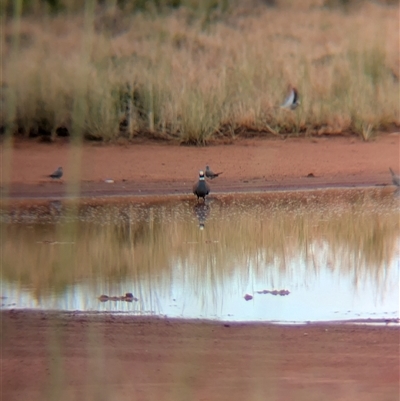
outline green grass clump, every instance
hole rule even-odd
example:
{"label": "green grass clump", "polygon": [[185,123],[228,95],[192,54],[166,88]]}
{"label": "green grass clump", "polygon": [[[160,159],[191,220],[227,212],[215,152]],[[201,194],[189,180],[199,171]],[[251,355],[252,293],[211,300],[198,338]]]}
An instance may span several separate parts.
{"label": "green grass clump", "polygon": [[[22,132],[27,136],[46,135],[53,139],[60,128],[74,137],[111,141],[121,137],[132,139],[137,135],[175,140],[181,143],[202,144],[225,135],[231,137],[250,130],[265,134],[315,135],[354,132],[368,140],[373,132],[399,125],[399,53],[398,20],[392,6],[361,3],[356,12],[343,13],[312,1],[298,4],[282,0],[272,7],[256,2],[251,7],[238,0],[229,4],[225,1],[148,1],[99,3],[87,1],[85,8],[72,1],[33,1],[28,3],[20,0],[10,12],[3,15],[2,47],[2,105],[0,112],[0,125],[11,133]],[[288,84],[298,87],[302,104],[294,111],[280,110],[279,106],[286,97]],[[298,26],[299,15],[308,23]]]}

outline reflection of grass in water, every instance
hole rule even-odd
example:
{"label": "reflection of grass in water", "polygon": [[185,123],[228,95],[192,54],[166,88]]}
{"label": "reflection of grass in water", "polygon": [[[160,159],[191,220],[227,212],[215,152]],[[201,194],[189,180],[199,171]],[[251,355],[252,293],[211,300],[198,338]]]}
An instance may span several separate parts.
{"label": "reflection of grass in water", "polygon": [[[37,298],[49,291],[62,292],[70,285],[85,280],[110,283],[103,290],[121,288],[120,295],[133,289],[142,300],[148,300],[152,306],[157,301],[149,298],[153,287],[168,290],[176,275],[189,284],[194,297],[210,297],[209,290],[213,288],[211,296],[217,298],[234,273],[239,274],[243,283],[248,281],[250,268],[254,270],[256,277],[273,282],[273,277],[286,277],[288,261],[297,260],[299,264],[303,261],[309,274],[322,268],[314,254],[322,242],[329,244],[328,258],[333,268],[345,275],[353,274],[355,286],[358,280],[372,276],[378,285],[383,281],[385,270],[394,256],[399,235],[398,213],[391,194],[385,195],[380,191],[360,191],[325,191],[295,194],[285,193],[233,198],[221,196],[210,204],[210,212],[204,232],[199,230],[192,203],[185,201],[177,203],[172,200],[151,205],[135,204],[84,206],[76,209],[77,217],[67,213],[69,223],[62,218],[52,217],[42,207],[41,221],[47,216],[49,224],[11,224],[6,227],[6,236],[2,246],[3,260],[3,278],[34,288]],[[136,289],[124,288],[123,280],[135,281]],[[54,240],[67,243],[56,245],[37,243],[44,240]],[[26,221],[26,218],[15,216],[14,220]]]}

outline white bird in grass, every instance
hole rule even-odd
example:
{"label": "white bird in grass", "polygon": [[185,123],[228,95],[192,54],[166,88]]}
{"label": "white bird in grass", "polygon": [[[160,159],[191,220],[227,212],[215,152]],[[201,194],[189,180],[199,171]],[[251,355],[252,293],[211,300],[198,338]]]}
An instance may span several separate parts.
{"label": "white bird in grass", "polygon": [[280,107],[286,109],[295,110],[298,106],[300,104],[298,92],[296,88],[294,87],[290,87],[290,92],[283,103]]}

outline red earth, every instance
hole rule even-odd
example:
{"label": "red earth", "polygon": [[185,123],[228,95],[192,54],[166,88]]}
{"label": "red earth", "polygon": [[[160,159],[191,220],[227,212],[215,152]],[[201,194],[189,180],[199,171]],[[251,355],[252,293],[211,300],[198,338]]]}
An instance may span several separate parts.
{"label": "red earth", "polygon": [[[39,143],[32,141],[16,141],[10,152],[1,145],[3,163],[2,188],[14,197],[60,196],[76,187],[68,184],[77,183],[82,196],[115,195],[136,195],[191,194],[193,182],[197,179],[199,170],[207,164],[216,172],[223,171],[222,175],[211,182],[211,192],[239,192],[336,186],[385,185],[391,184],[389,166],[397,172],[400,168],[399,133],[379,135],[374,141],[364,142],[356,137],[273,139],[242,139],[231,144],[202,147],[190,147],[159,143],[139,143],[127,145],[107,145],[85,144],[79,149],[63,142],[52,144]],[[59,165],[64,168],[64,176],[59,182],[48,177]],[[110,179],[114,183],[105,183]]]}

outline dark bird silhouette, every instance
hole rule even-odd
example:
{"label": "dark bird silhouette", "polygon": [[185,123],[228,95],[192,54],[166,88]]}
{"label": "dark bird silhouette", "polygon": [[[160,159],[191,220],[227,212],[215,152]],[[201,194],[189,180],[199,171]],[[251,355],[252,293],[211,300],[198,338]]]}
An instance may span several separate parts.
{"label": "dark bird silhouette", "polygon": [[296,88],[294,87],[290,87],[290,91],[288,95],[285,100],[281,106],[281,108],[293,110],[295,110],[298,106],[300,104],[298,92]]}
{"label": "dark bird silhouette", "polygon": [[397,186],[400,187],[400,176],[395,174],[393,170],[389,167],[390,172],[392,177],[392,183]]}
{"label": "dark bird silhouette", "polygon": [[58,167],[57,170],[56,170],[51,174],[48,176],[51,177],[53,179],[60,179],[63,175],[63,171],[62,167]]}
{"label": "dark bird silhouette", "polygon": [[205,202],[205,197],[209,194],[210,190],[209,186],[205,180],[204,172],[201,169],[199,172],[199,180],[194,184],[193,188],[193,192],[197,197],[198,202],[201,197]]}
{"label": "dark bird silhouette", "polygon": [[219,176],[219,175],[223,173],[223,172],[214,173],[207,164],[206,168],[205,175],[207,178],[213,179]]}

